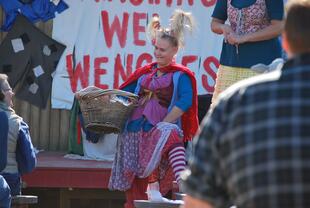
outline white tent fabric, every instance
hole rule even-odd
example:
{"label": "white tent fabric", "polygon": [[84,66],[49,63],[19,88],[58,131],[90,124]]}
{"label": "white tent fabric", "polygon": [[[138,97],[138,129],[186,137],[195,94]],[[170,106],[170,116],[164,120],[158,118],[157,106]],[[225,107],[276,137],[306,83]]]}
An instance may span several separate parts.
{"label": "white tent fabric", "polygon": [[[167,5],[167,1],[161,1],[157,3],[149,1],[98,1],[76,0],[65,0],[69,7],[66,11],[57,15],[53,22],[53,38],[68,46],[59,63],[54,77],[52,91],[52,108],[70,109],[72,105],[75,90],[79,90],[88,86],[93,85],[110,89],[118,87],[130,73],[134,71],[139,63],[143,65],[147,62],[154,61],[153,52],[153,46],[146,36],[146,27],[153,14],[159,14],[161,18],[161,25],[168,26],[170,17],[176,8],[180,8],[186,11],[192,12],[197,22],[197,27],[192,36],[186,35],[185,40],[185,49],[180,50],[176,59],[179,64],[186,60],[188,66],[196,75],[198,86],[198,93],[203,94],[212,93],[212,88],[215,82],[215,74],[217,70],[219,56],[222,44],[222,37],[211,32],[210,27],[211,17],[215,2],[211,1],[195,1],[191,4],[187,1],[182,1],[182,5],[178,5],[177,1],[172,1],[171,5]],[[70,67],[73,71],[71,75],[67,72]]]}

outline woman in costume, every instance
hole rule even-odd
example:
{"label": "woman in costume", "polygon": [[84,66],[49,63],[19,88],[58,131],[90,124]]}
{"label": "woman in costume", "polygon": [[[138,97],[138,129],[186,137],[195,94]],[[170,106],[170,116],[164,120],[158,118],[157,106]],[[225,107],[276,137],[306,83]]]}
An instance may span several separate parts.
{"label": "woman in costume", "polygon": [[179,49],[184,46],[184,34],[186,30],[192,30],[194,23],[192,15],[180,10],[176,10],[170,20],[170,24],[168,28],[161,27],[158,16],[153,18],[148,27],[150,37],[154,46],[154,56],[157,61],[136,70],[120,88],[124,90],[132,92],[139,95],[138,106],[133,112],[127,122],[126,128],[123,133],[119,135],[116,155],[109,184],[109,188],[113,190],[126,191],[126,201],[125,208],[134,208],[133,201],[137,199],[147,199],[146,191],[148,189],[160,191],[164,196],[172,187],[172,183],[175,179],[178,183],[180,179],[180,174],[185,168],[185,156],[184,141],[191,140],[198,128],[197,107],[197,96],[196,81],[193,72],[184,66],[175,63],[175,57]]}

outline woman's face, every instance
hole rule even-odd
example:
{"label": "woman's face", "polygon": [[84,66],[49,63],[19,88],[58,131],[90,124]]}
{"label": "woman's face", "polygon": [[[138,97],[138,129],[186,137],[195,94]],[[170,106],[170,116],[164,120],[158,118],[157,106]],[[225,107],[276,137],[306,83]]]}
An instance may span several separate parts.
{"label": "woman's face", "polygon": [[12,97],[13,99],[14,94],[12,90],[12,89],[7,81],[4,81],[2,85],[2,91],[5,96],[4,101],[8,106],[13,107],[13,102]]}
{"label": "woman's face", "polygon": [[163,67],[169,65],[172,61],[174,57],[177,52],[177,47],[171,45],[171,44],[167,39],[157,38],[155,43],[154,46],[154,55],[158,65],[158,67]]}

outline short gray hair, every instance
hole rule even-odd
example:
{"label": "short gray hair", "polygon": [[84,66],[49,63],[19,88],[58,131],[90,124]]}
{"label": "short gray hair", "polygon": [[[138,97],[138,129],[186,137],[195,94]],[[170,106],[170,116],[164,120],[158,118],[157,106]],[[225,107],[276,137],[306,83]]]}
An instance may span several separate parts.
{"label": "short gray hair", "polygon": [[5,74],[1,74],[0,72],[0,101],[3,101],[5,97],[3,93],[2,94],[3,83],[8,80],[8,76]]}

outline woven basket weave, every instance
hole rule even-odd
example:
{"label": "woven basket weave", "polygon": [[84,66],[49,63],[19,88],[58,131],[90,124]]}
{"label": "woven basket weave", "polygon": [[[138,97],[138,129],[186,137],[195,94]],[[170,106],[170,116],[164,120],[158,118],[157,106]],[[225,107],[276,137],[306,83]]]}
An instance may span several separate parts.
{"label": "woven basket weave", "polygon": [[[120,133],[123,129],[126,122],[132,111],[137,105],[138,96],[132,93],[120,90],[103,90],[99,88],[91,86],[84,89],[76,93],[76,98],[78,99],[83,117],[85,126],[88,130],[99,133]],[[125,103],[122,99],[127,101]]]}

